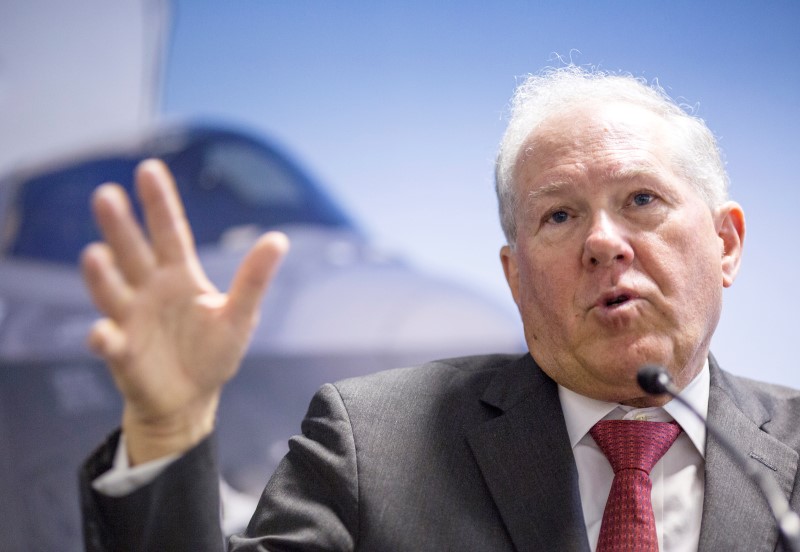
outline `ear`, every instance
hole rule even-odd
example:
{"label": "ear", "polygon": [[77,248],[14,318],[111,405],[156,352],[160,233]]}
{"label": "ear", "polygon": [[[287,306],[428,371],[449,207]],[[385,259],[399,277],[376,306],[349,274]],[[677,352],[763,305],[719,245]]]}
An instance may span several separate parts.
{"label": "ear", "polygon": [[513,298],[516,304],[519,305],[519,279],[517,259],[515,251],[508,245],[504,245],[500,251],[500,257],[506,280],[510,289]]}
{"label": "ear", "polygon": [[734,202],[726,202],[715,210],[715,220],[716,230],[722,245],[722,281],[724,288],[732,285],[738,273],[741,262],[745,232],[745,222],[743,210],[740,205]]}

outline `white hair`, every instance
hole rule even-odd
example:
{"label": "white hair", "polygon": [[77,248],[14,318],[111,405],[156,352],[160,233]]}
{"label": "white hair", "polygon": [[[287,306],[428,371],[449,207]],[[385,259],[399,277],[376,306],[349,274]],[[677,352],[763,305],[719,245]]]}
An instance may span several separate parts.
{"label": "white hair", "polygon": [[571,64],[560,68],[548,68],[535,75],[529,75],[516,89],[511,101],[509,123],[501,142],[496,160],[495,179],[501,225],[509,244],[513,246],[517,238],[515,184],[515,167],[531,135],[546,119],[568,110],[576,105],[594,102],[625,102],[643,107],[661,116],[672,126],[678,147],[673,150],[675,167],[679,174],[694,186],[709,207],[716,207],[727,199],[728,180],[721,153],[715,138],[703,120],[685,111],[656,83],[651,85],[630,75],[609,73],[597,70],[588,70]]}

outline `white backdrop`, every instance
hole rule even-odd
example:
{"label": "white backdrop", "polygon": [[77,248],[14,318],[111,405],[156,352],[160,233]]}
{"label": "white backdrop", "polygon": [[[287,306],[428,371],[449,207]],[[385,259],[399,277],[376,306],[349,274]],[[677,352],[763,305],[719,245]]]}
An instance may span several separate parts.
{"label": "white backdrop", "polygon": [[76,2],[64,2],[60,0],[3,0],[0,4],[0,173],[19,164],[80,149],[86,144],[114,138],[121,133],[133,132],[149,124],[159,108],[163,49],[169,33],[169,0],[80,0]]}

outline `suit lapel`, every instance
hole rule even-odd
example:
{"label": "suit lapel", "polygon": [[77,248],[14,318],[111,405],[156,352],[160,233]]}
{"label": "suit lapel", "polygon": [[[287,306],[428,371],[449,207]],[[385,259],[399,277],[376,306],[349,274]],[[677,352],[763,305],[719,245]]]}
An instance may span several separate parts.
{"label": "suit lapel", "polygon": [[[699,549],[708,551],[725,550],[771,551],[775,549],[778,537],[775,523],[764,498],[754,483],[730,458],[728,454],[715,439],[708,437],[706,442],[705,496]],[[798,456],[796,452],[761,429],[770,419],[769,412],[756,398],[721,372],[713,358],[710,358],[711,382],[709,401],[709,423],[721,433],[742,453],[753,468],[766,473],[777,481],[786,496],[790,495],[797,470]]]}
{"label": "suit lapel", "polygon": [[515,547],[519,550],[589,550],[578,487],[578,477],[555,384],[536,365],[529,354],[497,374],[483,396],[483,402],[502,411],[499,415],[476,428],[467,438]]}

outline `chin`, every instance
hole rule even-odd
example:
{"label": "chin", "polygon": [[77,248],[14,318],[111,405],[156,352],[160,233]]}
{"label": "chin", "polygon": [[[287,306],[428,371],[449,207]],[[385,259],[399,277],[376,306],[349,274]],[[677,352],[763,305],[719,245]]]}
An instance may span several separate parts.
{"label": "chin", "polygon": [[599,379],[611,382],[622,382],[635,381],[638,372],[644,365],[656,365],[670,367],[667,356],[653,353],[618,350],[606,355],[585,355],[582,364],[587,371],[597,374]]}
{"label": "chin", "polygon": [[[615,371],[623,374],[636,373],[642,366],[649,365],[663,366],[671,371],[675,364],[675,353],[672,341],[666,343],[663,338],[655,337],[650,334],[631,339],[610,343],[608,347],[604,347],[605,351],[597,351],[591,356],[587,355],[586,359],[605,359],[604,363],[610,367],[610,371]],[[616,369],[611,366],[616,365]]]}

